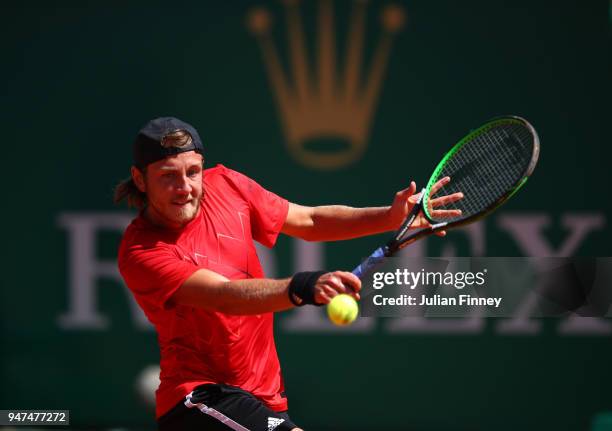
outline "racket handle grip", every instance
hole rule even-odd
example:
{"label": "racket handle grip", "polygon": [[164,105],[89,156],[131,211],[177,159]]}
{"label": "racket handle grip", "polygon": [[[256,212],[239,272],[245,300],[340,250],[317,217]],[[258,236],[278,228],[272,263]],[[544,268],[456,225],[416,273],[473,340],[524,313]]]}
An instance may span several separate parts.
{"label": "racket handle grip", "polygon": [[370,272],[381,264],[385,258],[386,253],[385,251],[386,247],[381,247],[377,249],[366,259],[351,272],[361,279],[362,279]]}

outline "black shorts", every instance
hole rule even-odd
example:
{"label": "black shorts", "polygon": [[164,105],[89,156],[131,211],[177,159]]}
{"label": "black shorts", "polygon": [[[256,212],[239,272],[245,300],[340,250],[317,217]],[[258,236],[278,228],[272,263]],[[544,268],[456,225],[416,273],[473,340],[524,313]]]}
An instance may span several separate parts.
{"label": "black shorts", "polygon": [[257,398],[248,392],[236,387],[223,384],[205,384],[197,387],[181,402],[168,412],[158,419],[158,430],[163,431],[225,431],[229,430],[242,431],[287,431],[296,427],[289,417],[287,412],[276,412],[268,408]]}

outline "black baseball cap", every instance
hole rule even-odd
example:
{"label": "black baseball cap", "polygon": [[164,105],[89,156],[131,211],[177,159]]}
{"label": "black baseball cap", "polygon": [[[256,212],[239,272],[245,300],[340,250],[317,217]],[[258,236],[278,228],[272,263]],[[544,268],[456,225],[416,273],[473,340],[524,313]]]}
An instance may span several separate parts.
{"label": "black baseball cap", "polygon": [[[189,124],[173,117],[161,117],[149,121],[139,132],[133,144],[133,164],[140,169],[144,168],[149,164],[163,159],[166,157],[188,151],[193,151],[203,154],[203,146],[199,135],[195,128]],[[191,137],[191,142],[185,145],[176,145],[172,140],[168,140],[171,144],[166,143],[164,138],[170,134],[177,131],[186,131]]]}

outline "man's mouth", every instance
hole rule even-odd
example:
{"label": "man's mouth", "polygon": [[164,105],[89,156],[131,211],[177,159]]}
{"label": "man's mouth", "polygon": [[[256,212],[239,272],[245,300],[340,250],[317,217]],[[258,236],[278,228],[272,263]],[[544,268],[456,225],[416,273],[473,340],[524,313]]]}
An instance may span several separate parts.
{"label": "man's mouth", "polygon": [[184,201],[173,202],[174,205],[179,206],[184,206],[191,203],[192,202],[191,198],[190,200]]}

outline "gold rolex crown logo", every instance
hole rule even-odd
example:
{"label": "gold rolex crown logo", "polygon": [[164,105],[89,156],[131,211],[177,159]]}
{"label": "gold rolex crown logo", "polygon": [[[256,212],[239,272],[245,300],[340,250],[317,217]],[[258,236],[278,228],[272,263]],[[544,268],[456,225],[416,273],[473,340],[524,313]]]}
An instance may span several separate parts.
{"label": "gold rolex crown logo", "polygon": [[[249,29],[256,37],[261,48],[265,65],[281,116],[285,135],[291,154],[302,163],[312,168],[331,169],[347,165],[359,159],[364,153],[391,46],[393,35],[403,27],[405,19],[403,9],[396,5],[388,5],[382,10],[381,20],[384,29],[372,58],[369,72],[364,80],[361,72],[363,56],[366,12],[366,1],[354,0],[350,22],[345,60],[343,68],[337,71],[333,8],[331,0],[320,0],[318,8],[318,29],[315,68],[309,65],[298,0],[285,0],[288,36],[290,76],[286,76],[270,33],[272,18],[266,9],[258,7],[249,12],[247,22]],[[307,143],[320,138],[340,138],[348,143],[345,149],[334,152],[318,151],[308,147]]]}

